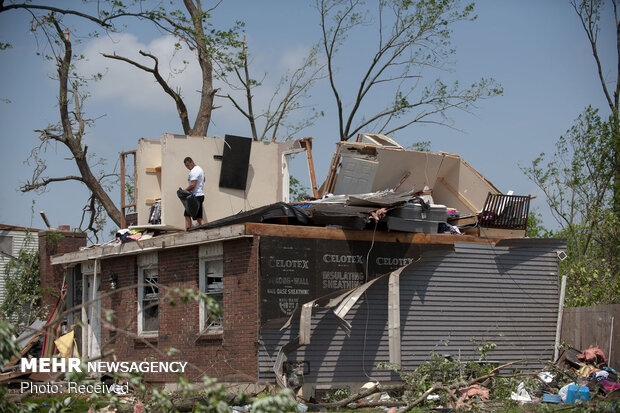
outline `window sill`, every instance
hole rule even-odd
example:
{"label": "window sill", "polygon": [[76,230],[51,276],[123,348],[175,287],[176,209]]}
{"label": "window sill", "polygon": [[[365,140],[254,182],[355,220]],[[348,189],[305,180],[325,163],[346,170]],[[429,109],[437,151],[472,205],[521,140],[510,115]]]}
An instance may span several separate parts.
{"label": "window sill", "polygon": [[221,330],[209,331],[208,330],[202,332],[198,334],[196,342],[197,341],[220,341],[220,343],[223,339],[223,331]]}
{"label": "window sill", "polygon": [[134,346],[142,347],[146,347],[149,345],[147,344],[152,344],[157,345],[158,343],[158,338],[159,340],[158,334],[154,334],[146,335],[143,334],[138,336],[134,338]]}

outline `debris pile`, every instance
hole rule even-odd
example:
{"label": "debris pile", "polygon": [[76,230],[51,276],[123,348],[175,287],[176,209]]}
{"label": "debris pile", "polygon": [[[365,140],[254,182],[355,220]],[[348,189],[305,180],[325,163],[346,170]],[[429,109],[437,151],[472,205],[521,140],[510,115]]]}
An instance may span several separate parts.
{"label": "debris pile", "polygon": [[592,347],[582,352],[572,349],[565,350],[556,364],[550,364],[541,371],[524,372],[513,368],[517,365],[522,365],[528,360],[520,360],[500,365],[486,360],[486,353],[477,361],[464,361],[458,358],[432,353],[429,361],[412,372],[405,372],[387,364],[382,367],[393,368],[401,376],[402,384],[384,384],[377,382],[366,383],[353,395],[346,389],[338,389],[317,399],[304,400],[298,392],[298,399],[312,410],[379,408],[387,411],[404,413],[417,406],[428,409],[471,410],[494,411],[518,405],[534,405],[543,403],[562,404],[572,404],[576,403],[592,405],[602,403],[604,411],[617,411],[620,406],[620,384],[615,370],[607,365],[607,361],[601,349]]}

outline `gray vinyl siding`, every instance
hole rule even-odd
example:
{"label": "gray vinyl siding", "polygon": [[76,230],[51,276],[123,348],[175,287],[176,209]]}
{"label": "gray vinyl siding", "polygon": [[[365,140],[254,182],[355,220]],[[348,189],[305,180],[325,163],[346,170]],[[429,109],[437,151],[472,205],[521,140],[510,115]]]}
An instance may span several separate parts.
{"label": "gray vinyl siding", "polygon": [[[492,342],[498,346],[487,357],[498,364],[524,359],[529,360],[518,365],[522,368],[538,368],[553,357],[558,305],[558,263],[556,251],[564,245],[532,240],[527,247],[514,248],[500,247],[484,244],[456,243],[454,252],[438,252],[426,254],[422,260],[402,273],[400,279],[401,338],[403,370],[412,370],[428,359],[431,352],[460,356],[465,359],[478,359],[472,339],[479,343]],[[310,373],[303,378],[310,383],[367,382],[370,378],[380,380],[395,380],[399,378],[392,372],[376,368],[378,362],[388,362],[387,297],[387,279],[371,287],[346,316],[352,327],[350,338],[338,327],[334,316],[328,311],[313,312],[311,343],[290,354],[288,361],[309,361]],[[274,380],[273,367],[279,348],[297,336],[299,329],[298,322],[280,332],[278,327],[262,327],[259,351],[259,376],[261,380]]]}
{"label": "gray vinyl siding", "polygon": [[[29,232],[31,238],[27,242],[27,234],[25,231],[15,230],[0,230],[0,237],[12,237],[12,251],[10,255],[17,257],[21,248],[26,248],[29,250],[38,250],[38,232]],[[0,254],[0,303],[3,302],[6,294],[4,286],[5,284],[5,271],[6,265],[12,258],[4,254]]]}

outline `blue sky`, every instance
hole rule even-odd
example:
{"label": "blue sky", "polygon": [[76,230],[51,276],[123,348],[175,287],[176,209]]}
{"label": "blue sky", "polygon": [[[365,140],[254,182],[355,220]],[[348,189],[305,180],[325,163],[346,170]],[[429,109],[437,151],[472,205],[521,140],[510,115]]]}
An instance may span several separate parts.
{"label": "blue sky", "polygon": [[[554,226],[539,190],[522,174],[518,165],[526,165],[541,152],[553,153],[555,140],[565,132],[588,104],[599,107],[605,117],[609,113],[596,72],[590,48],[576,15],[567,1],[521,1],[483,0],[476,3],[477,21],[460,23],[454,27],[453,44],[456,49],[453,72],[440,74],[444,80],[458,80],[464,85],[488,76],[496,79],[504,88],[504,95],[479,102],[473,113],[452,113],[457,130],[436,126],[414,126],[391,136],[405,146],[420,140],[431,140],[431,148],[459,154],[503,191],[514,190],[516,194],[539,195],[533,206],[542,212],[549,226]],[[56,84],[50,77],[54,70],[53,66],[35,54],[42,49],[30,31],[27,13],[13,11],[0,14],[0,41],[11,43],[14,48],[0,52],[0,119],[2,126],[0,160],[0,223],[25,226],[45,227],[37,212],[44,209],[53,226],[64,224],[78,226],[87,197],[86,190],[76,183],[56,183],[44,194],[22,193],[17,189],[31,174],[31,168],[23,163],[38,140],[35,130],[57,121]],[[181,133],[180,126],[172,100],[159,89],[147,75],[121,63],[103,59],[98,52],[135,54],[140,48],[163,53],[161,60],[176,68],[187,49],[174,58],[171,54],[172,41],[148,26],[127,21],[131,26],[124,32],[76,44],[75,48],[88,58],[78,68],[86,73],[104,72],[103,80],[90,85],[86,109],[89,116],[98,119],[86,138],[90,152],[107,159],[109,168],[118,163],[118,153],[136,148],[138,137],[157,138],[164,132]],[[218,26],[225,27],[235,20],[244,20],[255,78],[266,72],[263,89],[256,93],[259,101],[268,97],[280,74],[300,63],[320,35],[317,14],[310,2],[283,0],[274,1],[225,0],[214,14]],[[315,165],[319,182],[325,177],[338,137],[334,101],[326,81],[321,81],[311,92],[308,104],[326,113],[314,126],[302,132],[301,136],[313,136]],[[208,135],[222,136],[226,133],[249,136],[249,126],[225,101],[221,101]],[[356,77],[355,64],[367,49],[368,36],[357,32],[346,45],[346,59],[341,59],[338,75],[354,86]],[[603,16],[600,51],[605,69],[604,74],[614,81],[615,46],[612,15],[608,6]],[[59,176],[77,173],[66,149],[59,146],[48,151],[48,176]],[[172,78],[172,83],[182,88],[190,103],[190,119],[197,103],[197,67],[192,66]],[[303,159],[299,157],[294,162],[293,173],[304,181],[308,181]],[[77,24],[78,33],[86,33],[88,28]],[[114,201],[119,199],[118,189],[112,193]]]}

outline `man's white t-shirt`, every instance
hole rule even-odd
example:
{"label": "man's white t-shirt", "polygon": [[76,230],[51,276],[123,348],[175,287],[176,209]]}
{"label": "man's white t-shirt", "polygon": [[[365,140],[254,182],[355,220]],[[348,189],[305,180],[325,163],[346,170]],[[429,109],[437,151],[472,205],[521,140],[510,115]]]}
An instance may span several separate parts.
{"label": "man's white t-shirt", "polygon": [[196,184],[192,191],[195,196],[204,196],[204,172],[201,167],[196,165],[190,170],[188,178],[188,187],[191,183],[191,181],[196,181]]}

